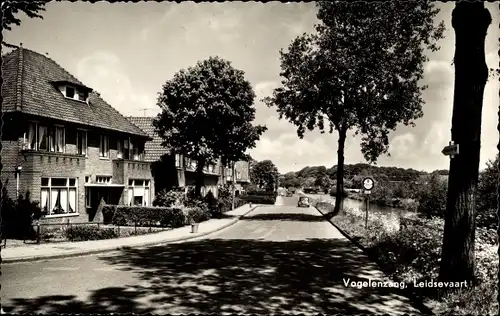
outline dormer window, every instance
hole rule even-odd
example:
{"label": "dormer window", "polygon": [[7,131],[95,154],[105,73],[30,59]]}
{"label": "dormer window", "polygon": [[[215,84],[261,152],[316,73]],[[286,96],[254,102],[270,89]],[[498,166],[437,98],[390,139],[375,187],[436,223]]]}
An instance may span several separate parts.
{"label": "dormer window", "polygon": [[66,97],[71,98],[73,99],[75,95],[75,89],[72,87],[67,86],[66,89]]}
{"label": "dormer window", "polygon": [[66,98],[76,100],[78,101],[87,103],[88,101],[88,91],[83,88],[68,85],[64,85],[60,87],[60,90]]}

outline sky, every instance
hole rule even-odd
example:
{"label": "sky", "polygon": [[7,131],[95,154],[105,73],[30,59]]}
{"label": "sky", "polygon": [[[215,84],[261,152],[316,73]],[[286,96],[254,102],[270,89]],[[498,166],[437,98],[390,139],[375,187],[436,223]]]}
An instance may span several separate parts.
{"label": "sky", "polygon": [[[304,32],[312,32],[317,22],[316,9],[313,3],[248,2],[204,3],[185,2],[180,4],[163,2],[116,3],[100,2],[96,3],[63,1],[47,3],[42,19],[30,19],[20,13],[21,25],[3,33],[6,42],[16,44],[49,56],[85,84],[100,93],[104,100],[127,116],[155,116],[160,110],[156,103],[158,93],[165,82],[173,78],[175,73],[211,56],[219,56],[232,62],[232,66],[243,71],[255,90],[256,124],[264,124],[269,128],[250,153],[257,160],[271,159],[281,173],[299,170],[306,166],[334,166],[337,161],[337,134],[322,134],[318,131],[307,132],[303,139],[298,138],[295,126],[284,119],[279,120],[276,111],[261,102],[262,98],[271,95],[273,89],[281,86],[279,49],[286,49],[293,39]],[[435,22],[444,21],[446,27],[445,38],[439,42],[441,50],[427,54],[430,60],[425,67],[425,77],[422,83],[430,86],[424,93],[423,118],[416,121],[416,127],[400,126],[390,136],[390,156],[382,155],[376,163],[381,166],[393,166],[429,171],[449,168],[449,158],[440,152],[451,138],[451,121],[454,79],[454,68],[451,64],[455,46],[455,35],[451,23],[451,12],[455,4],[436,2],[441,11]],[[499,82],[497,78],[488,80],[484,95],[482,129],[481,168],[496,155],[499,136],[497,129],[499,98]],[[500,10],[498,4],[486,3],[493,18],[487,34],[485,46],[488,68],[498,68]],[[349,133],[345,148],[345,164],[365,162],[360,149],[360,138]]]}

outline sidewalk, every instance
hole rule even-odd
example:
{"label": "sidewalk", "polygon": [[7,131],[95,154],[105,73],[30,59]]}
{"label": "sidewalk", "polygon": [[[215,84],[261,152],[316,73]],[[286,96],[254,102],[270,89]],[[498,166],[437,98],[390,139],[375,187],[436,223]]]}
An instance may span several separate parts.
{"label": "sidewalk", "polygon": [[225,213],[228,218],[216,219],[211,219],[205,222],[199,223],[199,228],[197,233],[191,233],[191,226],[186,226],[162,232],[136,236],[103,240],[74,242],[51,243],[9,248],[2,248],[0,254],[2,259],[2,263],[11,263],[79,256],[133,247],[148,246],[191,239],[196,238],[216,232],[234,224],[242,217],[259,206],[253,205],[251,209],[248,203],[232,211]]}

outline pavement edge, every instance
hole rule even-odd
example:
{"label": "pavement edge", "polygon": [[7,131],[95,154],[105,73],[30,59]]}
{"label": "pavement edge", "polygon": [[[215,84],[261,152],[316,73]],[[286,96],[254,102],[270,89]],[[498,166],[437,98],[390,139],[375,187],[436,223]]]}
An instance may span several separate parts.
{"label": "pavement edge", "polygon": [[[152,242],[123,246],[116,246],[104,249],[99,249],[88,251],[68,252],[68,253],[53,255],[18,258],[6,259],[2,258],[0,262],[3,264],[12,264],[17,263],[41,261],[57,259],[77,257],[114,251],[129,249],[139,247],[154,246],[188,240],[205,236],[218,232],[235,224],[245,216],[260,206],[261,205],[254,205],[251,209],[242,215],[236,216],[236,218],[230,222],[213,230],[207,232],[181,237]],[[1,257],[1,250],[0,255]]]}

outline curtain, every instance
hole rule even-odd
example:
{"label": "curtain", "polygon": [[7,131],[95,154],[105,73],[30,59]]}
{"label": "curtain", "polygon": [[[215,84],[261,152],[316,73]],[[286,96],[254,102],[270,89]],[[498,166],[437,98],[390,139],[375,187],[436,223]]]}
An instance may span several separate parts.
{"label": "curtain", "polygon": [[50,151],[54,152],[55,150],[55,128],[49,128],[48,131],[48,136],[49,141]]}
{"label": "curtain", "polygon": [[134,192],[133,188],[131,187],[129,187],[128,190],[128,205],[131,206],[133,202]]}
{"label": "curtain", "polygon": [[51,214],[58,214],[56,210],[57,209],[59,205],[56,204],[60,204],[59,197],[59,190],[57,189],[52,189],[51,194],[51,204],[50,208],[51,210]]}
{"label": "curtain", "polygon": [[41,189],[41,203],[40,208],[41,206],[42,211],[47,211],[47,207],[49,202],[49,190],[47,189]]}
{"label": "curtain", "polygon": [[122,150],[122,144],[121,140],[118,140],[117,143],[117,158],[120,159],[123,157]]}
{"label": "curtain", "polygon": [[36,149],[36,129],[36,125],[32,123],[29,124],[28,137],[28,143],[29,149]]}
{"label": "curtain", "polygon": [[69,191],[69,208],[68,213],[76,213],[76,188],[70,188]]}
{"label": "curtain", "polygon": [[60,204],[63,213],[68,213],[68,192],[66,189],[62,189],[61,191],[60,189]]}
{"label": "curtain", "polygon": [[60,127],[56,127],[56,134],[57,148],[57,152],[63,152],[64,131],[64,129]]}
{"label": "curtain", "polygon": [[150,193],[149,192],[149,188],[145,188],[144,191],[144,206],[150,206],[149,203],[149,197]]}
{"label": "curtain", "polygon": [[47,128],[43,126],[39,126],[38,137],[38,149],[42,149],[46,150],[47,148]]}

